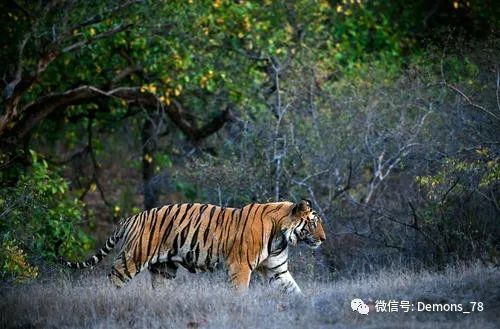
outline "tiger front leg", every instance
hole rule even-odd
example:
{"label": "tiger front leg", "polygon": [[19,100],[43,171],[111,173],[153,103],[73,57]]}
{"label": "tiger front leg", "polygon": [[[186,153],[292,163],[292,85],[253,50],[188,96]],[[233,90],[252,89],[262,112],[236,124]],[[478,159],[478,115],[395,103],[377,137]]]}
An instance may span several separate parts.
{"label": "tiger front leg", "polygon": [[302,295],[302,291],[295,281],[291,274],[288,270],[287,261],[279,265],[270,267],[263,267],[260,271],[267,280],[270,286],[278,289],[288,294]]}
{"label": "tiger front leg", "polygon": [[251,270],[249,267],[242,265],[232,265],[230,266],[229,267],[229,274],[230,280],[233,285],[238,291],[242,292],[248,290],[251,274]]}
{"label": "tiger front leg", "polygon": [[293,294],[302,295],[302,292],[300,288],[297,284],[294,279],[291,275],[288,271],[284,273],[279,273],[269,279],[269,283],[271,287],[276,287],[288,294]]}

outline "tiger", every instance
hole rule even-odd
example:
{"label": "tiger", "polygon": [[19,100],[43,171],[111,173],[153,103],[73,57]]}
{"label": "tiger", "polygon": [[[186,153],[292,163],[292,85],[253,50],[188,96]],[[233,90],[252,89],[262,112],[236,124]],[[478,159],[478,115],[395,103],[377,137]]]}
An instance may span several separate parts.
{"label": "tiger", "polygon": [[248,289],[252,272],[258,272],[267,280],[270,286],[275,287],[287,293],[303,294],[288,269],[288,260],[289,246],[302,242],[312,248],[318,248],[326,238],[322,220],[316,211],[312,209],[310,200],[302,200],[296,204],[288,201],[261,204],[253,203],[240,208],[227,208],[210,204],[192,203],[173,204],[151,209],[121,220],[116,228],[103,247],[85,261],[81,262],[72,262],[60,259],[67,267],[75,269],[94,267],[117,245],[119,250],[108,275],[110,282],[120,288],[146,268],[151,272],[153,285],[159,280],[175,278],[179,266],[185,267],[191,273],[213,271],[218,264],[225,264],[230,281],[237,290],[244,291]]}

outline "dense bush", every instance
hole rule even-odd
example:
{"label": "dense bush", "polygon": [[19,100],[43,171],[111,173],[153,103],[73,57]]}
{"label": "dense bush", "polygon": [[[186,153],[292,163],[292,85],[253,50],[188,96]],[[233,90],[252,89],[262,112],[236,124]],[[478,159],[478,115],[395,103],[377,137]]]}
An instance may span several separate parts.
{"label": "dense bush", "polygon": [[[499,236],[499,231],[497,222],[500,209],[498,205],[500,174],[500,163],[499,154],[492,153],[488,147],[471,150],[476,154],[470,154],[462,159],[444,159],[441,169],[433,175],[416,177],[418,184],[422,187],[424,195],[420,211],[414,209],[414,223],[420,221],[421,229],[430,233],[433,244],[433,248],[427,250],[433,250],[434,256],[442,261],[449,261],[453,259],[468,259],[474,257],[480,257],[494,262],[498,256]],[[444,260],[440,257],[449,258]]]}
{"label": "dense bush", "polygon": [[[71,258],[85,255],[93,246],[93,240],[78,227],[82,217],[82,204],[69,190],[68,182],[55,172],[51,171],[46,161],[39,159],[36,153],[31,151],[32,164],[29,170],[20,176],[16,185],[11,188],[4,188],[0,190],[0,237],[1,245],[0,254],[1,278],[22,281],[37,275],[36,264],[40,264],[44,260],[54,260],[59,252]],[[54,249],[57,244],[62,244],[59,251]]]}

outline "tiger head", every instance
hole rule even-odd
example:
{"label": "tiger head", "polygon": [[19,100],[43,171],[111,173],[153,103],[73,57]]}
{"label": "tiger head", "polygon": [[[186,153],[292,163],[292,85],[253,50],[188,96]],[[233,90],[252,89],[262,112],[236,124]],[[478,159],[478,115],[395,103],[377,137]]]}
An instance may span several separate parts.
{"label": "tiger head", "polygon": [[309,247],[314,249],[318,247],[326,238],[321,218],[318,215],[311,207],[311,202],[307,200],[303,200],[293,206],[287,222],[284,226],[283,232],[288,243],[295,245],[301,241],[305,242]]}

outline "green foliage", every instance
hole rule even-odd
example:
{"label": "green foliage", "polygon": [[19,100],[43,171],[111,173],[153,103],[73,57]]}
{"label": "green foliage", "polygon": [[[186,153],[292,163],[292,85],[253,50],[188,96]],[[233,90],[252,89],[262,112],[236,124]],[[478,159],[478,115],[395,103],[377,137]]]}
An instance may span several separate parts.
{"label": "green foliage", "polygon": [[495,188],[500,182],[500,159],[491,153],[490,149],[486,147],[482,147],[475,150],[475,154],[468,154],[468,156],[462,159],[450,158],[444,160],[441,168],[435,175],[417,176],[416,180],[419,185],[425,189],[428,200],[439,201],[439,197],[445,197],[439,202],[444,203],[447,197],[457,194],[461,194],[470,189],[488,189]]}
{"label": "green foliage", "polygon": [[36,268],[28,264],[30,259],[36,261],[39,256],[45,260],[55,260],[58,252],[54,247],[61,241],[60,252],[70,258],[80,257],[93,247],[93,240],[81,230],[77,228],[82,216],[82,203],[72,196],[69,190],[68,182],[56,173],[50,170],[46,161],[40,160],[35,152],[31,150],[32,160],[32,166],[27,172],[21,175],[15,187],[0,189],[0,211],[1,215],[0,228],[0,238],[2,242],[2,274],[3,278],[11,276],[17,277],[21,280],[28,277],[36,276]]}
{"label": "green foliage", "polygon": [[189,200],[195,200],[198,194],[197,191],[194,186],[188,183],[180,181],[177,181],[175,187],[176,191],[181,193]]}
{"label": "green foliage", "polygon": [[460,158],[449,158],[444,160],[440,169],[433,175],[419,176],[415,179],[425,194],[427,201],[422,209],[423,219],[423,229],[427,230],[432,235],[437,247],[436,254],[442,258],[445,254],[449,257],[466,259],[479,252],[494,253],[498,242],[496,234],[497,225],[494,213],[494,205],[498,205],[498,189],[500,185],[500,159],[486,147],[476,148],[471,154],[465,154]]}
{"label": "green foliage", "polygon": [[158,170],[161,168],[171,168],[172,166],[172,160],[170,155],[166,153],[159,153],[158,155],[157,153],[156,159],[155,159],[158,166]]}
{"label": "green foliage", "polygon": [[26,253],[18,245],[17,241],[4,238],[0,247],[0,280],[12,279],[18,283],[24,283],[38,276],[38,268],[29,264]]}

